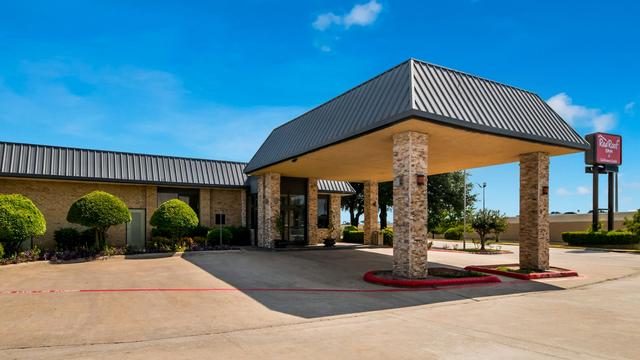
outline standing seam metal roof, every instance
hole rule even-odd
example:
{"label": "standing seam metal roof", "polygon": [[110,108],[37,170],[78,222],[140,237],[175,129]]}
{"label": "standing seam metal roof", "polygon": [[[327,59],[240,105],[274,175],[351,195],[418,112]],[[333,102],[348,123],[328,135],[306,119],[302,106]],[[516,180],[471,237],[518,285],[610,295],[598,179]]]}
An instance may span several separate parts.
{"label": "standing seam metal roof", "polygon": [[[208,187],[230,187],[237,188],[246,186],[247,176],[243,171],[247,163],[152,155],[40,145],[0,142],[0,177],[22,177],[128,183]],[[348,182],[324,180],[319,180],[318,187],[319,192],[352,194],[356,192]]]}
{"label": "standing seam metal roof", "polygon": [[245,172],[250,173],[259,169],[412,117],[483,132],[583,150],[588,148],[587,142],[581,137],[537,95],[521,89],[414,59],[410,59],[296,118],[274,129],[246,167]]}

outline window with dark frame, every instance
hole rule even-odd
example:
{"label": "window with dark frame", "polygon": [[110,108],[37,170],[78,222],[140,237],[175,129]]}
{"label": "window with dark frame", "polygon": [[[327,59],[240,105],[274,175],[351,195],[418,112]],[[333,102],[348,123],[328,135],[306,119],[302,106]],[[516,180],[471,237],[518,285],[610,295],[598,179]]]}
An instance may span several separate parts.
{"label": "window with dark frame", "polygon": [[329,195],[318,195],[317,208],[317,223],[318,228],[324,228],[322,229],[328,228],[329,224]]}
{"label": "window with dark frame", "polygon": [[225,225],[226,223],[226,218],[225,214],[221,213],[217,213],[216,215],[215,213],[215,225]]}

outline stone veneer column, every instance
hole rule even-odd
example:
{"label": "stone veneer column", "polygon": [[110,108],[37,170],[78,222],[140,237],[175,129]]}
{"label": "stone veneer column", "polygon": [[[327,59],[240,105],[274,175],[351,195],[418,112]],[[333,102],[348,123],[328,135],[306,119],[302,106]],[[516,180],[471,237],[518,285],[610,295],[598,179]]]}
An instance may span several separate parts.
{"label": "stone veneer column", "polygon": [[548,193],[549,177],[549,154],[540,152],[520,155],[520,182],[519,251],[520,267],[526,269],[545,270],[549,268],[549,197]]}
{"label": "stone veneer column", "polygon": [[145,197],[145,201],[146,223],[146,241],[151,241],[151,232],[152,226],[151,228],[150,221],[152,216],[157,207],[157,186],[146,186]]}
{"label": "stone veneer column", "polygon": [[[366,181],[364,184],[364,244],[372,244],[372,238],[374,231],[378,231],[378,185],[377,181]],[[378,245],[377,243],[372,245]]]}
{"label": "stone veneer column", "polygon": [[243,189],[240,192],[240,203],[241,205],[240,210],[240,214],[241,220],[240,218],[240,223],[242,227],[246,227],[247,225],[247,196],[246,191],[247,190]]}
{"label": "stone veneer column", "polygon": [[199,210],[200,216],[199,220],[201,225],[209,227],[211,226],[211,189],[200,189],[199,194],[199,205],[200,209]]}
{"label": "stone veneer column", "polygon": [[277,219],[280,214],[280,174],[274,173],[267,173],[258,177],[258,240],[257,245],[260,247],[273,248],[273,240],[281,237],[277,229],[276,223]]}
{"label": "stone veneer column", "polygon": [[309,178],[307,185],[307,200],[306,198],[307,206],[307,239],[309,244],[312,245],[317,244],[318,240],[317,208],[318,194],[318,184],[317,179],[313,178]]}
{"label": "stone veneer column", "polygon": [[[393,135],[393,204],[394,256],[393,274],[397,276],[416,279],[426,277],[428,273],[427,258],[428,243],[427,222],[427,182],[428,158],[428,134],[408,131]],[[424,176],[424,184],[419,185],[417,179],[419,175]]]}
{"label": "stone veneer column", "polygon": [[340,237],[341,201],[341,196],[336,194],[330,194],[329,215],[334,228],[333,234],[330,234],[331,237],[337,241],[339,241]]}

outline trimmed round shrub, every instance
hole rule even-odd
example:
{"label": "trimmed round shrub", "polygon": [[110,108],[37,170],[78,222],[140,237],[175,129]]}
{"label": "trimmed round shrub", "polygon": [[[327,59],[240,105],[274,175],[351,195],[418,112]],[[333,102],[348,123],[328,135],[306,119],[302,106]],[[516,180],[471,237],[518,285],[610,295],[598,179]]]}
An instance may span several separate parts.
{"label": "trimmed round shrub", "polygon": [[450,240],[461,240],[462,238],[462,227],[460,226],[455,226],[457,227],[452,227],[446,230],[443,235],[445,239]]}
{"label": "trimmed round shrub", "polygon": [[151,217],[150,224],[155,227],[160,231],[170,235],[173,238],[181,238],[188,234],[192,229],[198,225],[199,221],[195,211],[186,203],[178,199],[172,199],[165,202],[158,207]]}
{"label": "trimmed round shrub", "polygon": [[383,236],[383,244],[387,246],[393,246],[393,234],[394,236],[393,229],[388,227],[381,230],[381,236]]}
{"label": "trimmed round shrub", "polygon": [[[209,232],[207,236],[208,240],[208,245],[211,246],[220,245],[220,227],[215,227],[217,228],[212,228]],[[233,234],[229,228],[223,226],[222,231],[222,245],[230,245],[233,238]]]}
{"label": "trimmed round shrub", "polygon": [[107,231],[111,226],[126,223],[131,221],[131,216],[125,203],[117,197],[104,191],[94,191],[81,197],[72,204],[67,215],[67,221],[85,226],[94,230],[96,240],[99,247],[103,248],[106,244],[105,240]]}
{"label": "trimmed round shrub", "polygon": [[0,240],[7,254],[13,254],[17,252],[24,241],[34,236],[41,236],[45,234],[46,230],[46,222],[43,215],[40,211],[30,199],[20,194],[11,194],[7,195],[0,195]]}

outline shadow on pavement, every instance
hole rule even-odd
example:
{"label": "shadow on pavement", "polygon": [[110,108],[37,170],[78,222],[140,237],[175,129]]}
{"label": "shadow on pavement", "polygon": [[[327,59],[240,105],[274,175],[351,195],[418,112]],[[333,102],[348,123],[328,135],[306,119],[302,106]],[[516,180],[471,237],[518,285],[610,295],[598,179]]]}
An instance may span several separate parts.
{"label": "shadow on pavement", "polygon": [[[192,263],[216,278],[235,288],[241,289],[245,294],[271,310],[305,318],[312,318],[390,309],[492,296],[552,290],[561,290],[561,288],[548,284],[534,281],[523,281],[503,278],[503,283],[483,284],[405,292],[361,292],[273,291],[267,289],[347,289],[351,290],[394,289],[363,282],[362,277],[366,271],[374,269],[390,269],[392,264],[392,256],[369,251],[349,250],[290,252],[273,252],[249,250],[240,253],[223,256],[183,256],[183,259]],[[430,263],[430,266],[449,266],[445,264]]]}

